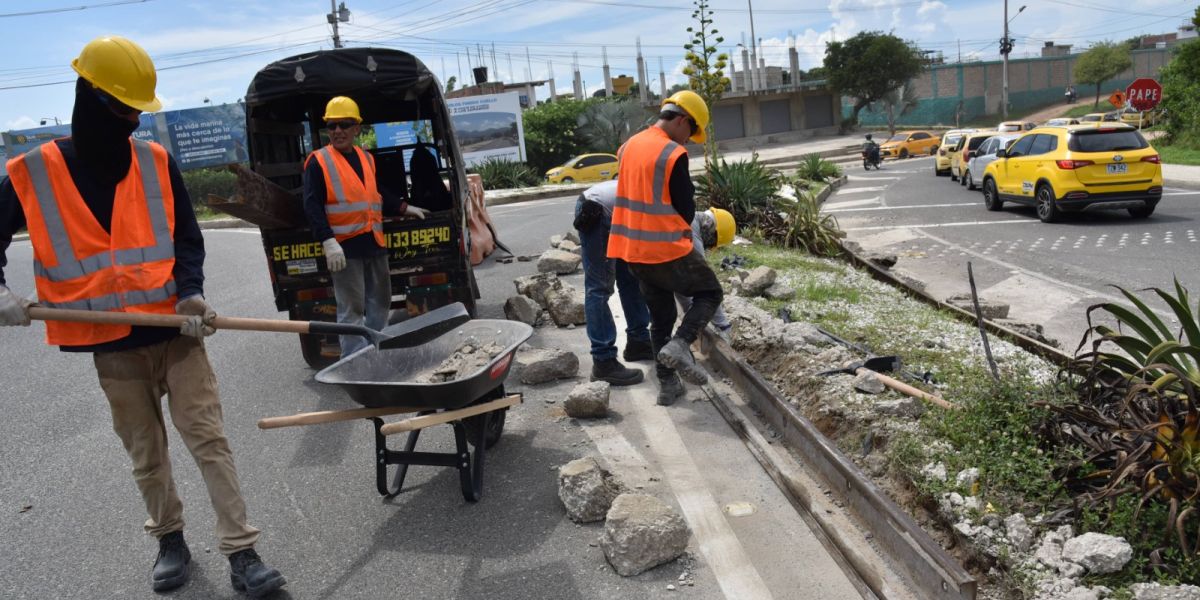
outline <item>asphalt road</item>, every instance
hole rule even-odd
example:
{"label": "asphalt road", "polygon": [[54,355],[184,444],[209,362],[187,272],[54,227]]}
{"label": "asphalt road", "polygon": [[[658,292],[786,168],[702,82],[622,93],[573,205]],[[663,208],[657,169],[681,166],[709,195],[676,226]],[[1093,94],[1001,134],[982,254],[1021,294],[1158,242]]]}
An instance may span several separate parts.
{"label": "asphalt road", "polygon": [[982,194],[933,174],[933,158],[886,162],[882,171],[863,172],[856,164],[849,169],[850,183],[829,198],[821,210],[836,217],[849,236],[869,250],[895,254],[900,258],[895,270],[926,282],[930,293],[940,298],[969,291],[966,262],[972,261],[981,298],[1010,303],[1012,319],[1040,324],[1069,351],[1074,350],[1087,326],[1086,308],[1097,302],[1123,300],[1113,284],[1134,290],[1152,287],[1172,287],[1173,276],[1190,289],[1200,291],[1200,191],[1168,186],[1154,216],[1136,221],[1124,211],[1077,215],[1055,224],[1040,223],[1033,208],[1006,204],[1002,212],[989,212],[983,207]]}
{"label": "asphalt road", "polygon": [[[453,470],[412,467],[404,494],[385,501],[374,490],[372,429],[363,421],[266,431],[255,428],[257,418],[354,406],[340,391],[315,383],[293,335],[220,331],[206,342],[221,386],[227,433],[235,454],[252,523],[264,530],[259,552],[291,580],[281,598],[655,598],[670,594],[695,598],[857,598],[847,579],[709,403],[684,401],[668,409],[654,406],[653,383],[613,393],[611,419],[583,425],[562,415],[561,399],[580,379],[524,389],[510,380],[509,391],[524,391],[526,403],[510,411],[504,438],[488,455],[484,499],[475,505],[463,501]],[[149,573],[157,545],[140,531],[145,515],[88,356],[62,353],[43,344],[41,326],[0,331],[0,358],[5,415],[0,430],[0,598],[150,598]],[[694,529],[689,558],[627,579],[613,573],[596,544],[603,526],[570,523],[556,495],[556,466],[588,454],[600,454],[631,488],[651,493],[678,507]],[[207,230],[207,298],[223,315],[276,318],[257,230]],[[206,490],[178,436],[169,428],[173,464],[196,568],[191,581],[172,598],[234,598],[225,560],[217,553]],[[569,227],[573,197],[493,208],[499,235],[518,254],[540,254],[550,236]],[[512,278],[534,272],[533,262],[494,263],[490,258],[477,272],[482,292],[480,317],[502,317],[501,303],[513,293]],[[584,332],[551,327],[539,329],[530,345],[569,348],[581,357],[581,373],[591,369]],[[22,293],[32,290],[29,242],[19,242],[8,250],[10,286]],[[419,450],[447,450],[453,443],[447,427],[425,431]],[[723,510],[734,502],[747,502],[754,514],[733,517]],[[667,591],[685,569],[692,573],[696,586]]]}

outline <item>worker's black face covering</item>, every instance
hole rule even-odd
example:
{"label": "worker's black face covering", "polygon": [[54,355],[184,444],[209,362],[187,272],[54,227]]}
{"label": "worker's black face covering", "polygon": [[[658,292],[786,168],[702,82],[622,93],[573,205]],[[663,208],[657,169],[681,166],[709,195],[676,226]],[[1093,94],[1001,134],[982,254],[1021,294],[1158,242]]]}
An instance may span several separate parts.
{"label": "worker's black face covering", "polygon": [[78,78],[71,127],[72,142],[79,159],[96,182],[105,187],[112,187],[124,179],[130,168],[131,156],[129,137],[140,124],[118,116],[102,103],[86,80]]}

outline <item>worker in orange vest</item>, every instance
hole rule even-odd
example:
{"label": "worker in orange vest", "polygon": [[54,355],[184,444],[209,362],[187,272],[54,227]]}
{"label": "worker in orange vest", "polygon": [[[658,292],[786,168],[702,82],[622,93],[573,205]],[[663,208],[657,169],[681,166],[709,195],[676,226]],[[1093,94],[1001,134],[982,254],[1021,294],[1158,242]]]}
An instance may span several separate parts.
{"label": "worker in orange vest", "polygon": [[[608,246],[608,257],[624,260],[640,283],[651,317],[651,341],[656,355],[659,384],[658,405],[669,405],[685,393],[679,376],[699,386],[708,380],[704,372],[695,362],[689,347],[711,319],[722,301],[723,292],[715,274],[708,266],[702,254],[693,249],[691,224],[695,214],[694,191],[688,168],[687,140],[703,144],[710,117],[708,108],[702,97],[685,89],[664,100],[656,123],[630,138],[619,151],[618,186]],[[693,298],[676,330],[677,310],[674,297],[676,293]]]}
{"label": "worker in orange vest", "polygon": [[[16,231],[27,226],[33,250],[35,284],[39,302],[46,307],[136,313],[190,315],[181,329],[46,321],[47,342],[66,352],[92,352],[101,387],[109,401],[114,427],[132,461],[133,474],[149,514],[144,530],[158,539],[159,551],[150,577],[153,589],[160,592],[182,586],[189,577],[190,553],[183,537],[183,508],[172,476],[161,399],[165,392],[173,424],[199,466],[217,518],[218,549],[230,559],[232,586],[257,597],[278,589],[286,583],[279,571],[264,564],[254,550],[260,531],[249,525],[232,454],[223,430],[222,412],[214,375],[201,339],[215,331],[210,325],[216,314],[203,298],[204,241],[176,163],[161,145],[131,139],[142,112],[160,110],[154,65],[146,52],[128,38],[100,37],[87,44],[71,65],[78,74],[70,137],[50,141],[7,163],[9,178],[0,183],[0,268],[6,264],[4,253]],[[29,326],[29,303],[8,289],[0,271],[0,325]]]}
{"label": "worker in orange vest", "polygon": [[[386,326],[392,296],[387,251],[383,230],[384,199],[377,185],[374,157],[353,143],[361,130],[362,120],[357,103],[349,97],[337,96],[328,101],[323,117],[330,141],[328,145],[311,153],[306,160],[303,182],[304,209],[315,239],[321,241],[327,265],[332,275],[337,306],[337,321],[379,330]],[[389,198],[389,214],[397,213],[423,219],[429,211]],[[363,337],[350,335],[340,337],[341,356],[345,357],[368,344]],[[398,210],[390,210],[398,203]]]}

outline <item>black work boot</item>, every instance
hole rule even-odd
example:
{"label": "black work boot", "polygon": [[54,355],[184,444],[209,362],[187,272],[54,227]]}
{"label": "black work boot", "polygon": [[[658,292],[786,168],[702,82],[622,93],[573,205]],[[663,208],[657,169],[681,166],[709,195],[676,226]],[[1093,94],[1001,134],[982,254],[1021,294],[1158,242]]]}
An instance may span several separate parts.
{"label": "black work boot", "polygon": [[675,370],[687,381],[696,385],[702,385],[707,383],[707,375],[695,362],[687,343],[679,338],[673,338],[657,353],[657,361],[664,366]]}
{"label": "black work boot", "polygon": [[159,539],[159,552],[152,571],[152,589],[157,592],[172,590],[185,584],[189,578],[190,570],[190,553],[181,530],[162,535]]}
{"label": "black work boot", "polygon": [[256,552],[252,549],[246,549],[228,556],[231,568],[231,583],[235,590],[243,592],[252,597],[260,597],[279,589],[286,584],[286,580],[278,570],[264,564]]}
{"label": "black work boot", "polygon": [[604,381],[616,386],[626,386],[640,383],[643,379],[643,374],[641,370],[626,367],[615,358],[604,360],[595,360],[593,364],[591,381]]}
{"label": "black work boot", "polygon": [[672,373],[667,376],[658,376],[660,390],[657,397],[657,404],[661,406],[667,406],[671,405],[679,398],[683,397],[686,392],[682,383],[677,374]]}
{"label": "black work boot", "polygon": [[654,360],[654,354],[650,340],[641,341],[637,340],[628,340],[623,353],[624,360],[631,362],[647,360]]}

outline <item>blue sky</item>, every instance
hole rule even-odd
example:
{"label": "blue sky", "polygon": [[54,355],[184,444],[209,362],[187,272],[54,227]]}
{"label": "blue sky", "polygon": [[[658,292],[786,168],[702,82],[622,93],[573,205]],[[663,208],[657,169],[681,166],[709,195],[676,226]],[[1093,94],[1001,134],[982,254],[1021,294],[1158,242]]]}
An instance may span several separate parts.
{"label": "blue sky", "polygon": [[[159,69],[158,92],[168,110],[200,106],[206,98],[216,103],[237,101],[257,69],[275,59],[331,46],[328,1],[72,0],[35,0],[0,3],[0,26],[5,33],[3,61],[0,65],[0,130],[36,126],[42,118],[69,121],[73,88],[74,75],[68,64],[86,42],[103,34],[121,34],[147,47]],[[560,94],[571,89],[572,64],[576,53],[589,92],[601,87],[602,47],[606,47],[613,74],[636,74],[636,42],[640,38],[651,79],[657,80],[661,58],[668,86],[682,81],[682,44],[687,41],[692,4],[685,0],[346,0],[352,20],[340,26],[346,45],[383,45],[410,50],[443,78],[469,73],[467,54],[482,46],[490,68],[494,42],[500,79],[524,81],[531,66],[533,79],[547,79],[551,61]],[[804,69],[819,65],[826,41],[848,37],[862,30],[885,30],[918,42],[924,48],[943,51],[947,58],[995,58],[1002,22],[1003,0],[754,0],[754,32],[763,40],[768,64],[786,65],[787,43],[794,37]],[[1026,10],[1011,21],[1017,55],[1036,54],[1045,40],[1084,46],[1096,41],[1175,31],[1197,4],[1175,0],[1139,0],[1134,11],[1116,0],[1025,0]],[[714,0],[715,20],[729,50],[751,29],[746,0]],[[12,14],[83,6],[91,8],[30,15]],[[1023,1],[1011,0],[1010,17]]]}

